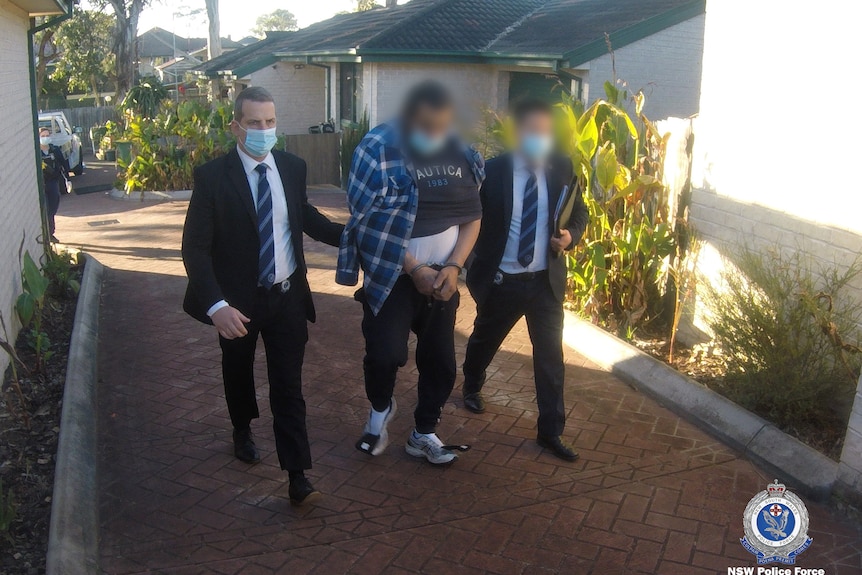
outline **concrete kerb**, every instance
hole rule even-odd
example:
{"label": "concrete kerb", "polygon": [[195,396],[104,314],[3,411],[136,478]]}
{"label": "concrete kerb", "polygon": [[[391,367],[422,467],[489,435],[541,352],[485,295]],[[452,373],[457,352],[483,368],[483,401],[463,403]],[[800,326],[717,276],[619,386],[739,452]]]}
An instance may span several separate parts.
{"label": "concrete kerb", "polygon": [[579,353],[655,399],[679,415],[689,420],[747,456],[793,488],[820,502],[829,498],[837,476],[837,463],[819,452],[778,429],[770,423],[638,349],[567,311],[564,332],[564,343]]}
{"label": "concrete kerb", "polygon": [[100,262],[87,255],[73,327],[68,359],[53,491],[46,570],[48,575],[80,575],[98,573],[99,501],[97,467],[97,404],[96,400],[100,296],[104,269]]}

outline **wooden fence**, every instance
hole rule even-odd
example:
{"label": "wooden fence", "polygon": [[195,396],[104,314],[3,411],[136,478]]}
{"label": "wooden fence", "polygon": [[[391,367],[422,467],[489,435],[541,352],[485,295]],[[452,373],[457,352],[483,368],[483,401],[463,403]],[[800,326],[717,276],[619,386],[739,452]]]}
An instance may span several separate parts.
{"label": "wooden fence", "polygon": [[320,134],[285,135],[286,150],[304,159],[308,164],[307,185],[331,184],[339,186],[341,182],[340,171],[341,167],[340,156],[340,133],[323,133]]}
{"label": "wooden fence", "polygon": [[96,125],[103,124],[109,120],[116,120],[118,117],[118,111],[112,106],[105,106],[101,107],[89,107],[69,108],[50,110],[44,111],[60,111],[64,113],[69,122],[72,127],[80,126],[83,131],[80,137],[86,151],[91,152],[92,148],[89,133],[90,128]]}

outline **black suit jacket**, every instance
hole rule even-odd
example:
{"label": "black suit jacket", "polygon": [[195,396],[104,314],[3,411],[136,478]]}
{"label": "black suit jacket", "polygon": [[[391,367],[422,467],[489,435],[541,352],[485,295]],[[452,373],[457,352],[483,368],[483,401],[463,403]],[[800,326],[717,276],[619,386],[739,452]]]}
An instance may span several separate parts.
{"label": "black suit jacket", "polygon": [[[259,242],[257,215],[251,190],[238,151],[234,150],[195,169],[194,174],[194,188],[185,223],[182,244],[182,254],[189,281],[183,307],[190,316],[204,323],[213,323],[206,313],[212,305],[223,299],[250,318],[253,310],[257,286]],[[306,316],[309,321],[315,321],[315,311],[305,275],[307,271],[303,250],[303,231],[315,239],[333,246],[339,246],[343,225],[331,222],[308,203],[306,189],[307,166],[304,160],[289,153],[273,150],[273,155],[284,187],[296,263],[303,285],[296,286],[306,291]]]}
{"label": "black suit jacket", "polygon": [[[480,190],[483,212],[480,234],[473,251],[473,258],[467,274],[467,284],[475,300],[481,305],[490,290],[504,253],[511,223],[513,204],[513,156],[508,153],[489,160],[486,164],[486,178]],[[549,216],[549,221],[545,223],[551,234],[555,234],[553,216],[563,186],[578,185],[574,180],[571,161],[563,156],[553,158],[546,169]],[[571,217],[565,225],[573,240],[569,250],[580,241],[588,222],[588,212],[583,200],[580,188],[575,191],[575,202]],[[565,296],[567,272],[565,258],[549,250],[548,272],[552,289],[557,299],[562,302]]]}

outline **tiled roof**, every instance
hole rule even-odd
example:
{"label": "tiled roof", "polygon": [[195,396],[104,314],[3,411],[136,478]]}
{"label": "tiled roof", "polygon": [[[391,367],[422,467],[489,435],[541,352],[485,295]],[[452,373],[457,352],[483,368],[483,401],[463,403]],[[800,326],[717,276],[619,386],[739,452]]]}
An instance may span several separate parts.
{"label": "tiled roof", "polygon": [[[204,38],[187,38],[174,34],[167,30],[155,27],[139,35],[137,39],[138,47],[138,56],[143,57],[174,57],[174,45],[178,53],[184,52],[189,53],[205,48],[208,40]],[[228,38],[222,38],[222,49],[233,49],[242,47],[242,45]]]}
{"label": "tiled roof", "polygon": [[639,23],[649,18],[690,3],[690,0],[549,0],[528,19],[509,33],[504,35],[491,48],[502,51],[533,51],[568,52],[593,41],[603,39],[604,35]]}
{"label": "tiled roof", "polygon": [[199,71],[212,75],[224,72],[250,72],[284,55],[337,54],[358,54],[366,57],[427,55],[431,56],[518,57],[526,54],[556,60],[586,47],[604,46],[604,34],[641,27],[641,32],[651,33],[676,22],[662,19],[663,15],[677,13],[684,19],[703,11],[704,0],[412,0],[406,4],[356,13],[343,14],[294,32],[271,33],[262,41],[225,54],[198,67]]}
{"label": "tiled roof", "polygon": [[546,2],[546,0],[442,0],[431,6],[422,13],[408,20],[401,20],[383,34],[378,35],[363,45],[363,49],[412,51],[419,50],[480,52],[508,29],[517,24]]}

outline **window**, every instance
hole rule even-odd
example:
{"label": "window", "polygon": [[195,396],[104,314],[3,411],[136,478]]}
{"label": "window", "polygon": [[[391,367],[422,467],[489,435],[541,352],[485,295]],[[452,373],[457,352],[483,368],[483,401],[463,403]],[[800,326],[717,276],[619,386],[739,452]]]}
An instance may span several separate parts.
{"label": "window", "polygon": [[340,111],[341,121],[358,122],[362,112],[358,109],[361,97],[361,79],[362,69],[361,64],[353,63],[340,63]]}

